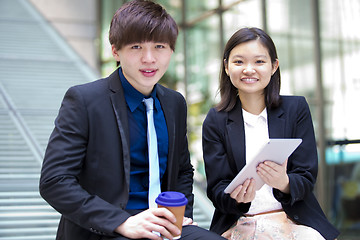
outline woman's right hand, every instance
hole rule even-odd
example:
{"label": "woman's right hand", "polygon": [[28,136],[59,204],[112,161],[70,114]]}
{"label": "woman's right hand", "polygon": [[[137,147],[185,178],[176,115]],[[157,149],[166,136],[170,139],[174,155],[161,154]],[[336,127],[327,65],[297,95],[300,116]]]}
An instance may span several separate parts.
{"label": "woman's right hand", "polygon": [[232,193],[231,191],[230,197],[234,199],[239,203],[247,203],[253,201],[253,200],[255,197],[255,180],[253,179],[247,179],[241,186],[240,184],[237,188],[236,187]]}

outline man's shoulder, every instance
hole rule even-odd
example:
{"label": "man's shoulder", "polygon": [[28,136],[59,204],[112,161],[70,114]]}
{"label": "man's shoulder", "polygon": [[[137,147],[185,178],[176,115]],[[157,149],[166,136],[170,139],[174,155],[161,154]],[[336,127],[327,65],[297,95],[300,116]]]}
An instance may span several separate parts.
{"label": "man's shoulder", "polygon": [[160,84],[158,84],[156,85],[157,89],[156,90],[158,95],[162,95],[166,97],[176,98],[185,99],[183,95],[179,92],[175,90],[171,89]]}
{"label": "man's shoulder", "polygon": [[102,91],[106,86],[106,89],[108,85],[105,77],[104,79],[100,79],[93,81],[76,85],[73,86],[69,88],[70,92],[72,90],[79,91],[83,93],[88,93],[86,92],[92,93]]}
{"label": "man's shoulder", "polygon": [[91,102],[96,99],[100,99],[108,95],[109,90],[107,78],[102,78],[104,79],[98,79],[91,82],[84,83],[72,86],[66,91],[64,98],[68,98],[77,97],[81,98],[88,102],[88,101]]}
{"label": "man's shoulder", "polygon": [[115,70],[113,73],[106,77],[98,77],[100,78],[93,80],[95,79],[90,80],[87,82],[80,84],[75,85],[70,88],[76,88],[84,90],[98,89],[109,88],[109,86],[111,81],[118,82],[118,86],[120,83],[120,81],[118,75],[118,70]]}

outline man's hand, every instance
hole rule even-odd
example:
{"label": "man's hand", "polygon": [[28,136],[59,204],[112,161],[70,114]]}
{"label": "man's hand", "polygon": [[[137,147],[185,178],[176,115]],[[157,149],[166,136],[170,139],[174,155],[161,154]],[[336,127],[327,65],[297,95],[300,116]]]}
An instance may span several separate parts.
{"label": "man's hand", "polygon": [[171,239],[175,236],[180,235],[180,230],[173,224],[177,221],[175,217],[167,208],[155,208],[153,209],[149,209],[130,217],[122,224],[116,228],[115,232],[116,232],[128,238],[133,239],[146,238],[156,240],[162,240],[162,238],[152,231],[157,232],[169,239]]}
{"label": "man's hand", "polygon": [[193,219],[186,217],[184,217],[183,220],[183,224],[182,225],[184,226],[189,225],[193,225],[198,226],[198,223],[197,222],[193,222]]}
{"label": "man's hand", "polygon": [[271,161],[264,161],[264,163],[260,163],[257,168],[257,172],[262,179],[263,179],[265,183],[274,188],[278,189],[284,193],[288,193],[290,192],[289,185],[289,178],[286,171],[287,169],[287,161],[289,160],[287,160],[281,165]]}

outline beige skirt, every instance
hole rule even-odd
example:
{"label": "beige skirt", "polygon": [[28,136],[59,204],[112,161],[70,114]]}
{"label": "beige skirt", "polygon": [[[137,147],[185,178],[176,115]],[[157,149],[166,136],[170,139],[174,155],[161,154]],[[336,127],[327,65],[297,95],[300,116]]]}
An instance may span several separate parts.
{"label": "beige skirt", "polygon": [[316,230],[310,227],[298,224],[289,219],[284,211],[275,212],[250,216],[240,217],[236,223],[228,230],[222,234],[223,237],[230,240],[324,240],[321,234]]}

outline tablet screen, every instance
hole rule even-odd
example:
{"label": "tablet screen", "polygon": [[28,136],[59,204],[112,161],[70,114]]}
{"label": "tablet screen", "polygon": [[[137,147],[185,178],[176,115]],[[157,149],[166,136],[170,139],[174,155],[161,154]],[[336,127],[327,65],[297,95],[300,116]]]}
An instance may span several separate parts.
{"label": "tablet screen", "polygon": [[235,188],[243,183],[247,179],[251,179],[251,178],[255,179],[256,183],[256,190],[259,190],[264,184],[264,182],[256,172],[256,168],[258,164],[266,160],[274,161],[279,164],[283,164],[285,161],[301,143],[302,139],[295,138],[297,139],[271,139],[260,148],[259,152],[255,155],[253,159],[249,161],[226,188],[224,191],[226,193],[231,193]]}

